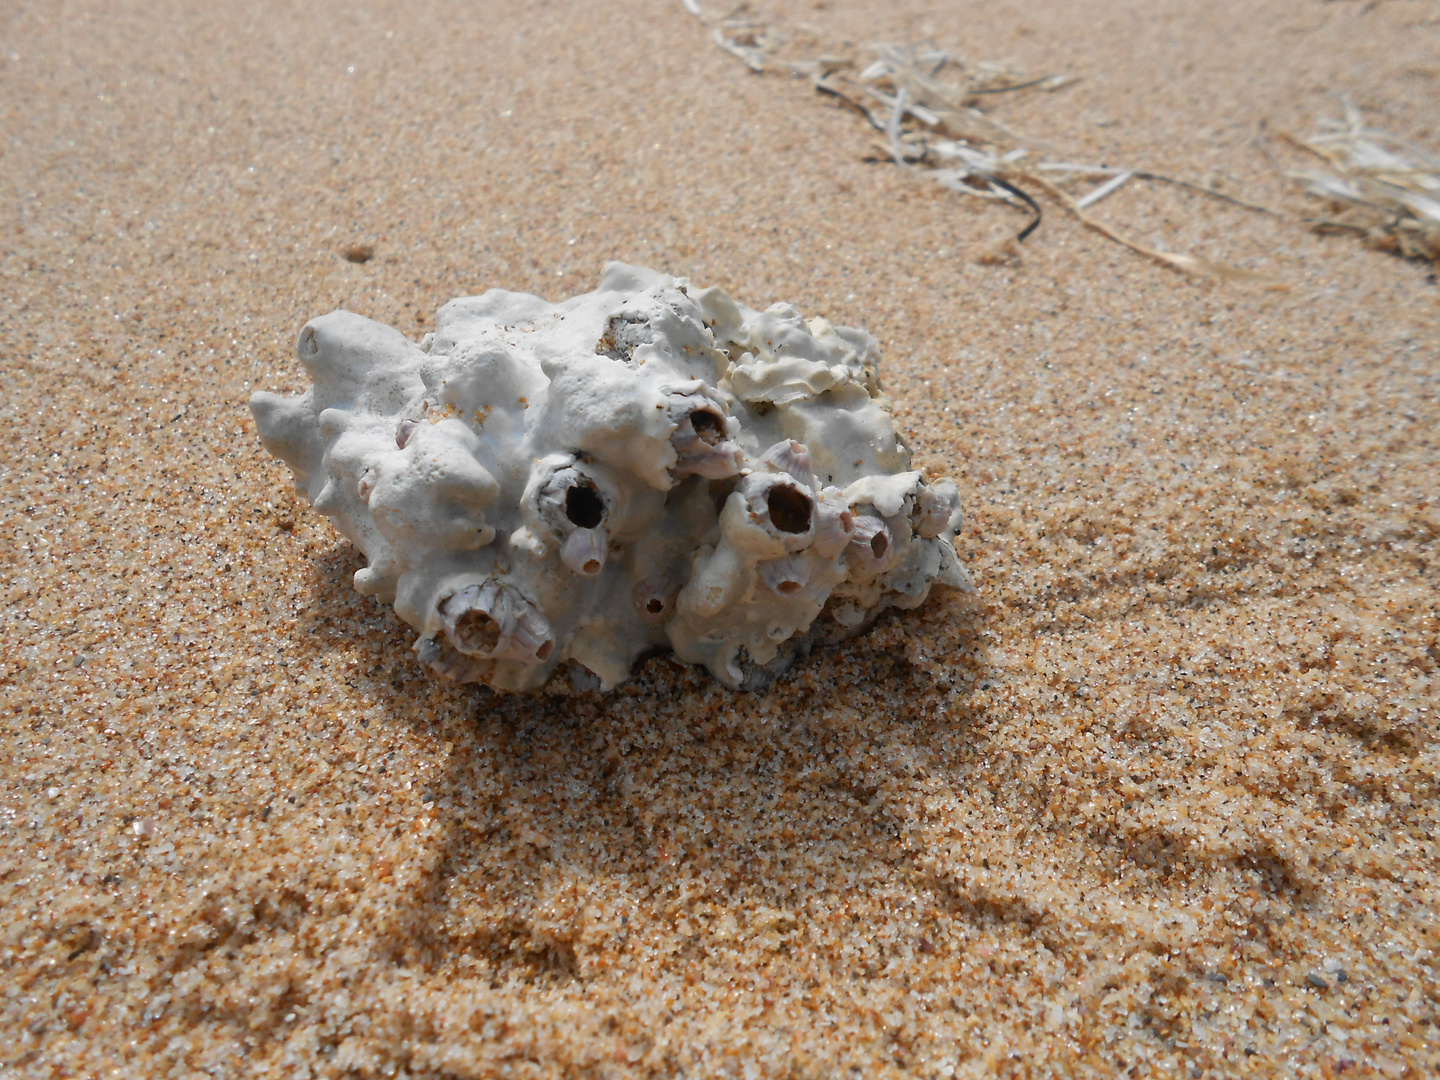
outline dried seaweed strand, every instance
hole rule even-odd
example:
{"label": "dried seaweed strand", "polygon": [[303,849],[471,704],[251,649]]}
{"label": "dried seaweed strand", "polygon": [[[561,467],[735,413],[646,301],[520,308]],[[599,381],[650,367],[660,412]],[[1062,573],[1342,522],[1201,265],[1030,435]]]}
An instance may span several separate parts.
{"label": "dried seaweed strand", "polygon": [[1076,201],[1076,207],[1083,209],[1102,200],[1110,194],[1116,191],[1134,177],[1134,172],[1124,171],[1115,175],[1081,198]]}
{"label": "dried seaweed strand", "polygon": [[1327,171],[1287,170],[1285,175],[1305,183],[1308,193],[1352,210],[1352,221],[1333,217],[1310,219],[1306,223],[1318,231],[1352,231],[1362,236],[1368,246],[1406,257],[1440,262],[1440,158],[1377,130],[1367,128],[1357,108],[1347,99],[1341,98],[1344,120],[1321,119],[1318,132],[1304,138],[1281,132],[1282,139],[1326,163]]}
{"label": "dried seaweed strand", "polygon": [[969,92],[976,95],[999,94],[1037,87],[1050,82],[1056,78],[1052,74],[1019,83],[1005,86],[976,89]]}
{"label": "dried seaweed strand", "polygon": [[886,126],[883,122],[877,120],[867,107],[841,90],[831,85],[825,79],[817,79],[814,83],[815,90],[823,95],[832,96],[861,116],[877,130],[884,131]]}
{"label": "dried seaweed strand", "polygon": [[1035,199],[1022,189],[997,176],[991,176],[987,178],[990,183],[1012,194],[1033,211],[1034,216],[1031,222],[1016,235],[1016,242],[1022,242],[1038,228],[1041,223],[1043,216],[1042,208]]}
{"label": "dried seaweed strand", "polygon": [[1144,170],[1134,171],[1135,178],[1163,183],[1175,186],[1249,210],[1270,216],[1284,218],[1286,215],[1267,206],[1236,197],[1207,186]]}
{"label": "dried seaweed strand", "polygon": [[1183,254],[1162,251],[1145,245],[1086,213],[1080,203],[1058,186],[1042,177],[1032,174],[1030,178],[1071,212],[1082,225],[1115,242],[1139,254],[1168,267],[1186,272],[1207,274],[1231,280],[1263,283],[1278,288],[1289,288],[1283,282],[1272,276]]}
{"label": "dried seaweed strand", "polygon": [[[981,65],[971,67],[952,52],[928,46],[902,47],[887,43],[872,46],[878,57],[855,76],[844,73],[859,66],[853,58],[778,60],[781,36],[742,5],[724,16],[709,15],[697,0],[682,0],[687,10],[707,26],[715,43],[760,73],[782,67],[793,75],[808,75],[818,93],[834,98],[885,136],[880,158],[909,171],[926,172],[944,187],[961,195],[1004,200],[1033,215],[1015,239],[1019,243],[1034,233],[1043,220],[1042,207],[1024,186],[1037,184],[1097,234],[1170,268],[1231,279],[1275,283],[1271,277],[1191,256],[1155,250],[1089,216],[1085,211],[1136,177],[1169,184],[1255,211],[1274,214],[1270,209],[1200,185],[1148,171],[1045,162],[1031,164],[1024,161],[1033,144],[972,105],[979,96],[1062,86],[1067,77],[1049,75],[1017,82],[1017,74]],[[1077,200],[1040,172],[1108,177],[1098,187]],[[938,75],[949,67],[959,75],[959,85],[939,81]],[[885,109],[878,114],[871,101]]]}
{"label": "dried seaweed strand", "polygon": [[1125,174],[1132,178],[1168,184],[1249,210],[1276,217],[1284,218],[1288,216],[1265,205],[1251,202],[1210,187],[1146,170],[1137,170],[1100,166],[1090,166],[1066,163],[1043,162],[1033,167],[1039,172],[1061,172],[1071,176],[1117,176]]}

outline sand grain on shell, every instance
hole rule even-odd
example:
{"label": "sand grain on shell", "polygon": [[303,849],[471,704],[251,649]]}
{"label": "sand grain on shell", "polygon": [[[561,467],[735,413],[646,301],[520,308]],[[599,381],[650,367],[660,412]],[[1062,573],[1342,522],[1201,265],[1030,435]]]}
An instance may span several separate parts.
{"label": "sand grain on shell", "polygon": [[[1095,208],[1148,242],[1286,279],[1287,292],[1186,279],[1108,245],[1056,214],[1007,261],[980,263],[1018,218],[865,161],[870,135],[803,84],[750,75],[677,5],[284,5],[80,3],[14,13],[0,60],[1,365],[7,438],[0,470],[3,612],[0,864],[0,1064],[17,1076],[484,1076],[1418,1075],[1437,1066],[1436,881],[1437,289],[1423,267],[1135,181]],[[243,402],[250,389],[301,390],[291,343],[306,319],[340,305],[421,335],[443,301],[498,285],[559,297],[590,287],[611,256],[687,275],[759,306],[779,299],[878,334],[890,392],[922,465],[959,478],[970,519],[960,545],[979,600],[939,599],[748,697],[659,658],[605,698],[503,699],[422,679],[408,652],[412,632],[351,589],[358,554],[290,493],[285,470],[262,453]],[[1083,75],[1065,92],[999,105],[1004,122],[1056,142],[1073,160],[1133,162],[1304,213],[1302,199],[1247,146],[1261,119],[1300,130],[1340,88],[1380,127],[1434,146],[1433,11],[1421,4],[1100,2],[970,6],[836,2],[774,9],[858,40],[934,40],[1033,71]]]}

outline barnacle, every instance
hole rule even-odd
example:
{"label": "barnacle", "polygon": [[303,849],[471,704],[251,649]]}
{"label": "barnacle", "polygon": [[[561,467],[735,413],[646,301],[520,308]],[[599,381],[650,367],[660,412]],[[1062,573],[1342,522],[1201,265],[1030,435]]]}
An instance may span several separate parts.
{"label": "barnacle", "polygon": [[879,353],[870,335],[802,316],[786,303],[756,313],[719,292],[638,267],[610,263],[596,291],[553,304],[531,295],[494,290],[442,306],[435,331],[416,344],[389,327],[342,310],[320,317],[301,330],[296,353],[315,385],[294,399],[258,392],[251,400],[262,442],[290,466],[297,486],[368,558],[354,583],[420,631],[414,652],[438,676],[508,690],[539,689],[563,666],[588,668],[605,688],[624,678],[637,658],[660,647],[707,668],[732,688],[762,686],[819,638],[853,634],[887,607],[914,607],[938,584],[970,588],[951,543],[961,522],[956,486],[912,472],[878,382]]}

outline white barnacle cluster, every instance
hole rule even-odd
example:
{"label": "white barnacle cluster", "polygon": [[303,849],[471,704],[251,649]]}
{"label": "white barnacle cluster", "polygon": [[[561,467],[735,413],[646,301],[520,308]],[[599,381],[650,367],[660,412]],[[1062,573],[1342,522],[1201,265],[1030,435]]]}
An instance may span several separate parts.
{"label": "white barnacle cluster", "polygon": [[297,486],[368,557],[355,588],[388,604],[421,635],[414,649],[423,665],[442,677],[514,691],[557,685],[608,687],[624,679],[638,657],[662,648],[707,667],[728,687],[759,687],[818,641],[852,635],[888,607],[916,607],[935,583],[970,587],[951,543],[961,520],[955,485],[913,472],[879,387],[877,345],[868,333],[802,317],[787,303],[754,312],[719,292],[641,268],[612,262],[596,291],[557,303],[497,289],[442,306],[435,331],[417,344],[392,328],[342,310],[317,318],[301,330],[296,350],[314,385],[298,398],[258,393],[250,400],[265,447],[289,464]]}

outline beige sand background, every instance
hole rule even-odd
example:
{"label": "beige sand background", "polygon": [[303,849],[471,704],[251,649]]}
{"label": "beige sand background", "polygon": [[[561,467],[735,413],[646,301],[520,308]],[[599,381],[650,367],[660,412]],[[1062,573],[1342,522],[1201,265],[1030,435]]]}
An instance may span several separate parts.
{"label": "beige sand background", "polygon": [[[57,0],[0,9],[0,370],[3,374],[0,908],[0,1072],[7,1076],[636,1077],[1430,1075],[1440,1062],[1437,898],[1437,288],[1432,268],[1157,186],[1134,183],[1096,209],[1148,242],[1280,276],[1288,291],[1188,278],[1141,260],[1050,211],[1015,263],[977,261],[1025,219],[865,159],[873,134],[800,81],[751,75],[675,3],[210,3]],[[443,301],[498,285],[559,297],[592,287],[612,256],[684,274],[758,307],[780,299],[879,335],[898,415],[923,465],[958,478],[970,519],[959,544],[980,596],[939,598],[750,696],[658,658],[603,698],[506,699],[425,679],[408,651],[414,632],[350,588],[358,554],[290,492],[288,472],[261,451],[244,400],[253,388],[302,389],[290,346],[304,321],[340,305],[421,335]],[[1297,214],[1312,210],[1250,144],[1259,124],[1304,131],[1346,91],[1377,125],[1432,147],[1440,141],[1440,12],[1427,0],[832,2],[764,9],[854,41],[932,39],[973,56],[1084,77],[1064,92],[997,100],[998,116],[1071,159],[1143,166],[1212,182]],[[356,265],[340,253],[363,241],[376,256]]]}

